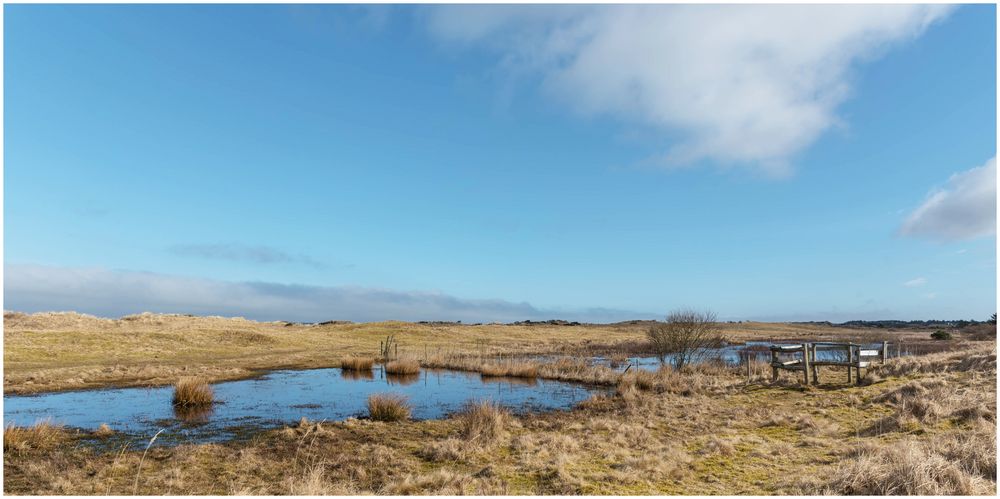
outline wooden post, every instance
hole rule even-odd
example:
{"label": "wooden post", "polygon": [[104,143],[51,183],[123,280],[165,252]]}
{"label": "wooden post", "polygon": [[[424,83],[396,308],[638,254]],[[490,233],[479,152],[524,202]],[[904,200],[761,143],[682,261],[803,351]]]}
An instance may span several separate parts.
{"label": "wooden post", "polygon": [[812,343],[811,354],[812,352],[812,357],[811,361],[813,377],[813,384],[818,386],[819,382],[819,372],[818,368],[815,363],[817,360],[817,345]]}
{"label": "wooden post", "polygon": [[809,377],[810,365],[809,352],[811,345],[808,343],[802,343],[803,361],[802,362],[804,381],[804,385],[809,385]]}
{"label": "wooden post", "polygon": [[846,349],[847,351],[847,383],[851,385],[852,379],[852,375],[851,370],[852,372],[853,356],[853,350],[850,344],[848,344]]}
{"label": "wooden post", "polygon": [[860,346],[857,348],[859,349],[858,354],[855,359],[856,371],[855,384],[860,385],[862,380],[861,379],[861,366],[862,358],[860,354],[860,350],[864,347]]}
{"label": "wooden post", "polygon": [[776,382],[778,378],[778,369],[775,365],[777,361],[777,351],[772,349],[771,352],[772,379],[772,381]]}
{"label": "wooden post", "polygon": [[881,358],[881,362],[882,364],[886,363],[887,359],[888,343],[887,341],[883,341],[882,343]]}

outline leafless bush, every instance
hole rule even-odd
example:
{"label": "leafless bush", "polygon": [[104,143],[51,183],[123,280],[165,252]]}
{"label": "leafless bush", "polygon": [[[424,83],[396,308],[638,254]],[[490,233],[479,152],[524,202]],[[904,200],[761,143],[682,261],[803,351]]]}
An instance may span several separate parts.
{"label": "leafless bush", "polygon": [[671,362],[676,369],[680,369],[707,356],[712,350],[721,347],[724,343],[724,338],[720,333],[715,314],[711,312],[702,312],[691,310],[679,310],[670,313],[667,317],[665,323],[656,323],[647,330],[647,335],[651,347],[662,363],[671,354]]}

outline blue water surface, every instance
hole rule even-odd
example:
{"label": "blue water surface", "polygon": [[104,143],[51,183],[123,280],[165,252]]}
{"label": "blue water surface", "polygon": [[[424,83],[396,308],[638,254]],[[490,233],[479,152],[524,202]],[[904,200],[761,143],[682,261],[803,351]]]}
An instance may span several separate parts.
{"label": "blue water surface", "polygon": [[518,413],[568,408],[603,389],[558,381],[484,377],[477,373],[442,370],[424,370],[419,374],[408,376],[387,376],[378,368],[366,374],[332,368],[326,369],[276,371],[255,379],[216,383],[213,387],[217,402],[210,411],[181,411],[172,406],[173,387],[104,389],[18,396],[4,396],[4,424],[30,425],[46,419],[58,424],[89,430],[105,423],[117,432],[148,438],[161,429],[165,429],[165,438],[178,442],[221,441],[296,422],[303,417],[313,421],[334,421],[367,415],[366,402],[370,394],[391,393],[404,395],[412,406],[412,418],[417,419],[441,418],[459,410],[469,401],[493,400]]}

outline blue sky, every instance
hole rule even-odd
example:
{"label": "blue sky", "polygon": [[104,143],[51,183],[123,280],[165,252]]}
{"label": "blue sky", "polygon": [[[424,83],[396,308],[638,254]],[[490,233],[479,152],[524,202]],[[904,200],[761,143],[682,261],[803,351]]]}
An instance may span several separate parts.
{"label": "blue sky", "polygon": [[4,309],[78,311],[113,316],[146,311],[236,315],[265,320],[511,320],[555,317],[599,321],[655,317],[681,306],[710,308],[726,319],[805,320],[987,318],[996,306],[996,15],[994,6],[790,7],[607,7],[97,6],[6,5],[4,20]]}

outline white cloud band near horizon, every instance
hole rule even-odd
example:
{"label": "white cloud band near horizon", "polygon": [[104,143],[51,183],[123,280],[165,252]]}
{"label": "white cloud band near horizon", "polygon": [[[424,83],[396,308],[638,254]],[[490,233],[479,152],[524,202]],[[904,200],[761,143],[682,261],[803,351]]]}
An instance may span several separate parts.
{"label": "white cloud band near horizon", "polygon": [[835,111],[851,94],[852,72],[859,64],[874,59],[893,46],[920,36],[931,24],[947,16],[953,7],[936,5],[640,5],[588,6],[447,5],[428,8],[425,22],[431,34],[448,45],[483,47],[496,54],[500,74],[539,77],[542,93],[585,116],[607,115],[672,136],[673,145],[653,163],[681,167],[707,158],[723,165],[749,166],[776,177],[791,173],[790,159],[816,141],[827,130],[841,123]]}
{"label": "white cloud band near horizon", "polygon": [[518,303],[502,300],[464,299],[437,292],[395,290],[354,286],[315,286],[261,282],[234,282],[136,271],[95,268],[60,267],[30,264],[4,264],[4,309],[26,312],[71,311],[106,317],[117,317],[144,312],[234,316],[263,321],[321,322],[328,320],[346,320],[361,322],[393,320],[416,321],[511,322],[515,321],[559,319],[598,323],[657,318],[658,314],[600,308],[570,309],[542,309],[525,302]]}

